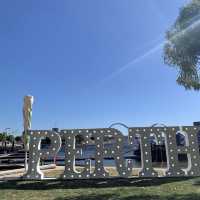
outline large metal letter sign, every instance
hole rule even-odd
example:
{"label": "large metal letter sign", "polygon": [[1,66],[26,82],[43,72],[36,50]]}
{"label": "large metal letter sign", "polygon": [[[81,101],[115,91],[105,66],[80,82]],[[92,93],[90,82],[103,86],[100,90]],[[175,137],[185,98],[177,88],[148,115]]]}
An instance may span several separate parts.
{"label": "large metal letter sign", "polygon": [[131,140],[132,141],[135,137],[139,135],[140,144],[141,152],[141,157],[142,167],[139,173],[140,176],[153,176],[153,177],[158,175],[156,171],[153,170],[152,165],[151,147],[151,144],[149,140],[150,132],[152,135],[152,132],[160,142],[161,134],[156,130],[154,130],[154,132],[152,128],[130,128],[129,131],[129,140]]}
{"label": "large metal letter sign", "polygon": [[[41,179],[43,178],[43,174],[40,170],[39,166],[40,160],[40,158],[44,158],[50,156],[55,156],[56,154],[59,150],[61,146],[61,139],[58,133],[52,131],[48,131],[42,130],[40,131],[29,131],[30,137],[29,156],[28,166],[28,170],[25,176],[28,179]],[[51,142],[50,147],[47,149],[41,149],[40,147],[41,139],[47,137],[51,140]]]}
{"label": "large metal letter sign", "polygon": [[[121,132],[115,129],[104,129],[100,130],[96,129],[93,135],[95,139],[96,150],[95,161],[95,170],[93,176],[93,177],[100,178],[104,178],[109,176],[109,175],[105,170],[103,165],[103,161],[105,157],[112,157],[115,161],[117,171],[120,177],[127,177],[131,175],[132,169],[132,161],[130,160],[126,161],[123,156],[123,152],[124,138]],[[108,134],[111,139],[112,137],[113,143],[111,147],[107,148],[103,145],[104,141],[104,137]]]}
{"label": "large metal letter sign", "polygon": [[[77,129],[73,130],[63,130],[62,133],[65,139],[65,154],[66,158],[65,165],[65,171],[62,177],[66,179],[79,178],[104,178],[109,177],[109,173],[105,170],[103,165],[104,157],[107,156],[113,157],[116,163],[117,171],[121,177],[126,177],[131,175],[132,169],[131,160],[128,161],[127,164],[123,157],[123,144],[124,136],[118,130],[114,129],[86,129],[88,130],[82,129]],[[85,145],[90,144],[90,138],[93,137],[96,148],[95,155],[95,167],[94,172],[91,172],[91,160],[86,159],[84,169],[82,172],[77,172],[75,164],[75,160],[76,156],[81,156],[81,149],[76,149],[76,142],[75,138],[79,135],[83,137]],[[109,135],[114,141],[113,147],[111,147],[108,149],[104,147],[104,137],[109,134]]]}
{"label": "large metal letter sign", "polygon": [[82,151],[83,150],[79,148],[78,150],[76,147],[76,136],[78,135],[82,135],[84,139],[85,142],[88,143],[89,135],[84,132],[83,132],[80,130],[63,130],[62,132],[64,136],[65,142],[65,159],[66,157],[65,164],[65,169],[64,173],[62,177],[65,179],[70,179],[77,178],[75,179],[82,178],[90,178],[91,168],[91,164],[90,160],[86,160],[85,163],[84,169],[82,172],[78,172],[76,169],[75,162],[76,157],[79,156],[80,158]]}
{"label": "large metal letter sign", "polygon": [[[41,130],[42,131],[29,131],[30,139],[28,170],[24,177],[28,179],[42,179],[43,175],[39,168],[40,158],[51,157],[56,155],[61,146],[61,137],[65,142],[64,146],[65,152],[65,170],[60,178],[65,179],[80,179],[103,178],[107,178],[111,177],[104,165],[105,159],[113,159],[116,171],[118,173],[118,177],[131,177],[134,168],[133,164],[134,156],[130,157],[130,159],[126,159],[124,155],[124,149],[125,145],[133,149],[136,140],[139,141],[140,147],[141,168],[138,173],[138,176],[145,177],[154,177],[161,176],[158,170],[162,170],[162,176],[170,177],[179,176],[200,176],[200,159],[198,137],[198,133],[200,132],[200,128],[195,126],[185,126],[183,127],[156,127],[152,128],[146,127],[133,127],[129,129],[128,141],[119,130],[111,128],[87,129],[66,129],[58,132]],[[153,167],[152,156],[152,136],[154,139],[154,146],[161,145],[165,150],[167,159],[166,164],[167,167],[160,169]],[[179,159],[179,154],[186,154],[188,159],[187,165],[186,169],[181,167]],[[41,149],[40,146],[41,141],[44,137],[48,137],[51,141],[50,146],[46,149]],[[93,154],[88,157],[82,154],[82,150],[91,146],[95,146]],[[177,144],[177,134],[179,132],[185,137],[185,143],[181,146]],[[76,167],[76,161],[81,159],[84,160],[84,164],[80,167]],[[77,137],[82,138],[77,144]],[[92,168],[91,163],[94,163]]]}
{"label": "large metal letter sign", "polygon": [[[182,130],[185,137],[185,141],[186,145],[184,146],[177,146],[176,141],[176,134],[179,130],[179,128],[178,127],[175,127],[167,129],[166,140],[167,157],[168,171],[166,172],[166,176],[184,176],[182,175],[196,176],[200,175],[200,158],[197,133],[197,127],[183,127]],[[184,153],[187,154],[188,162],[188,168],[184,169],[180,169],[182,168],[178,162],[178,154],[182,154]]]}

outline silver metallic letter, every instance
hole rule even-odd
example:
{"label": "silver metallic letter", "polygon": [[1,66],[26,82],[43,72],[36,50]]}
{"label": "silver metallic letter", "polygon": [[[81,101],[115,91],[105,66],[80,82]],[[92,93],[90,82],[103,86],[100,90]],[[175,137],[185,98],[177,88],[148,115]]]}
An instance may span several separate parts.
{"label": "silver metallic letter", "polygon": [[[76,136],[82,136],[85,143],[89,143],[89,135],[88,130],[82,129],[84,130],[75,129],[73,130],[62,130],[61,132],[62,136],[65,140],[65,170],[63,176],[62,174],[62,178],[67,179],[83,179],[90,178],[91,168],[91,160],[87,159],[86,161],[85,159],[85,164],[84,168],[82,172],[78,172],[76,169],[75,160],[76,162],[76,157],[80,157],[82,154],[82,149],[77,149],[76,140]],[[81,145],[80,143],[79,146]]]}
{"label": "silver metallic letter", "polygon": [[[43,179],[43,174],[40,170],[39,166],[40,160],[40,158],[42,158],[50,156],[55,156],[59,150],[61,146],[61,139],[58,133],[51,131],[43,131],[45,130],[39,131],[31,131],[31,130],[28,132],[30,136],[29,153],[28,170],[26,174],[25,173],[25,178],[30,179]],[[47,149],[40,149],[41,139],[45,137],[48,137],[51,141],[50,147]]]}
{"label": "silver metallic letter", "polygon": [[141,161],[142,167],[139,173],[139,176],[146,177],[154,177],[158,176],[158,173],[153,169],[152,164],[151,146],[150,137],[152,133],[156,138],[158,143],[158,145],[161,141],[161,134],[160,129],[156,128],[149,128],[143,127],[145,128],[129,128],[129,140],[133,142],[134,138],[139,137],[141,153]]}
{"label": "silver metallic letter", "polygon": [[[200,157],[199,152],[198,139],[197,135],[199,131],[199,127],[183,127],[181,132],[185,137],[185,146],[177,146],[176,135],[177,132],[180,131],[179,127],[172,127],[167,129],[166,139],[166,143],[167,159],[168,169],[166,173],[166,176],[186,176],[184,175],[193,176],[199,176],[200,174]],[[180,163],[178,161],[178,154],[187,154],[188,162],[188,167],[185,169],[181,169]]]}

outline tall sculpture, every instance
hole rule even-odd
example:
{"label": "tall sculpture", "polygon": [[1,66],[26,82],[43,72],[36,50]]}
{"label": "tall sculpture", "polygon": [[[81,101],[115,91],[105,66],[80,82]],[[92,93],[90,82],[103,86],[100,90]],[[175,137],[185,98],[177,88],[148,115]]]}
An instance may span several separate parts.
{"label": "tall sculpture", "polygon": [[25,152],[25,160],[24,165],[26,172],[28,167],[27,164],[27,152],[29,149],[29,137],[27,131],[31,129],[32,110],[32,106],[34,101],[34,97],[30,95],[28,95],[24,97],[23,114],[23,118],[24,128],[23,137]]}

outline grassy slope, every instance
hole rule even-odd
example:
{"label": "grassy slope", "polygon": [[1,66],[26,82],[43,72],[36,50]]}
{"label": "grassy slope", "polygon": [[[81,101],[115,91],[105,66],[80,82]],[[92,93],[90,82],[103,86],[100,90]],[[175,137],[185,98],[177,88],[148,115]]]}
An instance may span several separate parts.
{"label": "grassy slope", "polygon": [[187,179],[179,178],[160,178],[152,179],[148,178],[144,179],[133,178],[131,179],[122,179],[96,180],[84,180],[63,181],[59,180],[47,181],[12,181],[4,182],[0,183],[0,200],[7,199],[7,200],[30,199],[28,200],[35,199],[39,200],[39,199],[72,200],[106,200],[110,199],[117,200],[167,200],[165,199],[174,200],[200,200],[200,178]]}

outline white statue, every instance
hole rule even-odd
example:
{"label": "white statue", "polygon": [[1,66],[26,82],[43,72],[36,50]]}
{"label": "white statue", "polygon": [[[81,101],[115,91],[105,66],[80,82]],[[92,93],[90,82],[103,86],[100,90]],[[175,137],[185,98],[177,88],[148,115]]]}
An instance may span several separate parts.
{"label": "white statue", "polygon": [[34,101],[34,97],[30,95],[24,97],[23,114],[24,130],[23,137],[25,152],[25,161],[24,166],[25,164],[25,170],[27,170],[27,152],[29,149],[29,138],[27,134],[27,131],[31,129],[32,110],[32,106]]}
{"label": "white statue", "polygon": [[24,99],[23,113],[24,125],[24,130],[25,132],[31,128],[31,124],[32,112],[32,106],[34,101],[34,97],[29,95],[27,96],[25,96]]}

